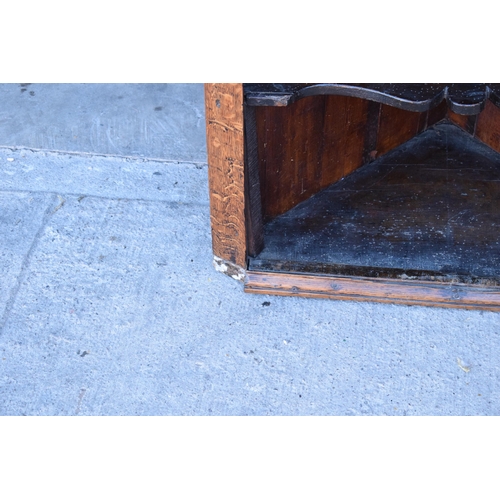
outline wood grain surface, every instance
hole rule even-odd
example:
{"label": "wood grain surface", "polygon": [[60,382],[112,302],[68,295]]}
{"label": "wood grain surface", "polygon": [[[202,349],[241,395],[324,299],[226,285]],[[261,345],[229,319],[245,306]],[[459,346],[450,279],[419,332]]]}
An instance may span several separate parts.
{"label": "wood grain surface", "polygon": [[477,116],[477,124],[475,130],[475,137],[483,142],[496,151],[500,153],[500,109],[490,101],[487,101],[484,109],[482,113]]}
{"label": "wood grain surface", "polygon": [[251,293],[306,297],[311,298],[323,298],[343,300],[370,301],[401,304],[448,307],[500,311],[500,292],[497,288],[479,287],[450,284],[444,285],[440,284],[370,278],[357,278],[321,276],[247,271],[244,288],[246,293]]}
{"label": "wood grain surface", "polygon": [[368,101],[342,96],[315,96],[303,99],[287,107],[256,107],[256,114],[261,186],[262,212],[265,221],[280,215],[351,172],[363,164],[365,136],[365,127],[368,116]]}
{"label": "wood grain surface", "polygon": [[213,83],[205,85],[206,127],[207,131],[207,146],[209,173],[210,207],[213,251],[215,256],[244,268],[246,267],[246,233],[245,210],[244,136],[243,97],[242,84]]}
{"label": "wood grain surface", "polygon": [[428,112],[417,113],[358,98],[332,95],[318,95],[304,98],[286,107],[254,107],[257,132],[258,154],[260,173],[262,213],[263,221],[267,222],[284,213],[328,186],[348,175],[363,165],[372,161],[405,142],[435,123],[445,118],[447,107],[445,101]]}
{"label": "wood grain surface", "polygon": [[412,138],[425,128],[425,121],[426,113],[416,113],[392,107],[382,104],[379,123],[378,137],[376,150],[379,157]]}

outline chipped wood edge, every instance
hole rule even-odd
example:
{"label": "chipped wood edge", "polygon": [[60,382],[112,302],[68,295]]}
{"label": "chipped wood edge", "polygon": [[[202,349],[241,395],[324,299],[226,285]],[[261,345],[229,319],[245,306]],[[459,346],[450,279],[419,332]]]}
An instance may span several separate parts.
{"label": "chipped wood edge", "polygon": [[241,267],[229,261],[220,258],[214,255],[213,260],[213,265],[216,271],[220,272],[236,280],[240,281],[244,281],[246,276],[246,271]]}

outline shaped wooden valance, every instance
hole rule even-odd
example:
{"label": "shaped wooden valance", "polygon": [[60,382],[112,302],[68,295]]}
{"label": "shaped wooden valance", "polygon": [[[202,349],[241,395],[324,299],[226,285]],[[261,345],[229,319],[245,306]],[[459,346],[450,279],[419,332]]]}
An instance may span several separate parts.
{"label": "shaped wooden valance", "polygon": [[244,84],[245,102],[251,106],[286,106],[304,97],[316,95],[337,95],[357,97],[396,107],[407,111],[422,112],[427,111],[435,107],[445,100],[452,111],[462,115],[476,115],[484,109],[485,103],[489,98],[496,106],[500,107],[500,84],[473,83],[469,84],[395,84],[387,83],[379,84],[375,83],[369,84],[312,83],[268,84],[257,83],[255,84]]}

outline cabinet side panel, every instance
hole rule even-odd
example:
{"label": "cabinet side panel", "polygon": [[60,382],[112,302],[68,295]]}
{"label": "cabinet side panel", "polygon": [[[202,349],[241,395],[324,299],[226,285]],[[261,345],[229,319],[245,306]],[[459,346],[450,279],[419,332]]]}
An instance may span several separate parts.
{"label": "cabinet side panel", "polygon": [[244,138],[243,115],[243,95],[242,84],[215,84],[205,84],[206,122],[211,224],[213,249],[215,256],[246,269],[245,195],[244,190]]}

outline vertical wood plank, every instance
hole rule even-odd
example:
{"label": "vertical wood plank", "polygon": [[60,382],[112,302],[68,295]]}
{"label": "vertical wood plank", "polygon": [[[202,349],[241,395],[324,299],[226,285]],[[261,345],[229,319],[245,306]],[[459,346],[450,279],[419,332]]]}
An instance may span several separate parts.
{"label": "vertical wood plank", "polygon": [[465,130],[467,126],[467,122],[469,117],[465,115],[460,115],[450,110],[448,110],[447,115],[448,119],[453,123],[461,128]]}
{"label": "vertical wood plank", "polygon": [[369,106],[369,101],[346,96],[328,96],[324,126],[325,146],[322,159],[323,165],[323,172],[321,189],[338,180],[350,174],[364,163],[363,158]]}
{"label": "vertical wood plank", "polygon": [[244,105],[244,112],[245,162],[245,199],[247,244],[247,255],[254,257],[260,253],[264,246],[263,225],[259,164],[258,151],[258,145],[255,114],[255,107]]}
{"label": "vertical wood plank", "polygon": [[371,101],[367,103],[368,108],[367,111],[367,120],[365,134],[363,158],[363,163],[368,163],[374,160],[377,155],[376,149],[380,116],[381,104]]}
{"label": "vertical wood plank", "polygon": [[393,107],[386,105],[382,105],[377,145],[377,157],[382,155],[397,147],[412,138],[419,133],[422,126],[421,113],[412,112]]}
{"label": "vertical wood plank", "polygon": [[211,219],[213,251],[215,256],[245,269],[246,265],[245,191],[244,170],[244,136],[243,91],[242,84],[213,83],[205,85],[206,124]]}
{"label": "vertical wood plank", "polygon": [[445,119],[447,117],[448,107],[446,101],[442,101],[439,105],[431,109],[427,113],[427,119],[426,128],[430,127],[440,121]]}
{"label": "vertical wood plank", "polygon": [[496,151],[500,153],[500,109],[494,104],[488,100],[483,111],[477,116],[476,137],[483,142]]}
{"label": "vertical wood plank", "polygon": [[448,109],[448,119],[453,123],[472,135],[475,135],[477,120],[479,115],[460,115]]}
{"label": "vertical wood plank", "polygon": [[262,203],[264,220],[268,220],[285,212],[296,204],[308,198],[317,191],[316,185],[321,183],[322,173],[321,159],[324,139],[323,134],[323,120],[325,95],[312,98],[306,98],[286,107],[256,107],[256,114],[260,168],[262,187]]}

